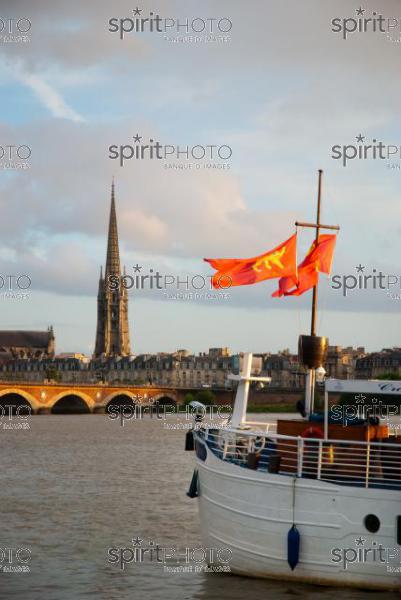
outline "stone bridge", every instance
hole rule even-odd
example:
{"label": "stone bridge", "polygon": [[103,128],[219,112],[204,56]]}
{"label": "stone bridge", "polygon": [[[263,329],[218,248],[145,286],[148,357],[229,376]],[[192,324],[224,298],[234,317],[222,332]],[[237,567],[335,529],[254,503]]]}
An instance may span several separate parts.
{"label": "stone bridge", "polygon": [[183,395],[178,393],[176,389],[149,386],[145,387],[126,385],[86,384],[31,383],[14,382],[0,382],[0,404],[3,408],[8,405],[29,405],[33,414],[56,412],[105,412],[107,405],[113,401],[146,405],[156,402],[167,404],[177,405],[183,401]]}
{"label": "stone bridge", "polygon": [[[6,406],[30,406],[31,412],[35,414],[76,412],[77,413],[98,413],[105,412],[109,403],[132,403],[144,405],[149,405],[157,402],[162,405],[179,405],[183,403],[187,392],[195,393],[201,390],[148,386],[134,386],[127,384],[110,385],[106,384],[27,383],[14,381],[10,382],[0,381],[0,409],[3,415]],[[218,404],[231,403],[232,397],[232,392],[227,390],[213,390]]]}

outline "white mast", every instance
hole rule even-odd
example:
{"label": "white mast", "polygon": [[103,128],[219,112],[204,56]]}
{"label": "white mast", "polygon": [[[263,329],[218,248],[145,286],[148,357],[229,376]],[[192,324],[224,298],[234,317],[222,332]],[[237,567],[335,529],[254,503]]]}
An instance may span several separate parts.
{"label": "white mast", "polygon": [[241,373],[238,375],[229,374],[228,379],[239,382],[236,393],[233,414],[231,420],[232,427],[239,427],[246,423],[246,417],[248,401],[249,387],[251,381],[266,382],[271,382],[271,377],[251,377],[252,359],[252,353],[244,353],[243,358],[243,363]]}

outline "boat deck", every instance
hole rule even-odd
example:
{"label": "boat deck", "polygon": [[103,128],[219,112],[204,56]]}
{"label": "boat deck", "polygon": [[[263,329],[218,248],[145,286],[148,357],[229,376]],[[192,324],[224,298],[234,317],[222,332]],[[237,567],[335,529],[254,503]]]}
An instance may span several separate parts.
{"label": "boat deck", "polygon": [[[319,438],[284,435],[265,427],[265,431],[256,431],[220,429],[203,429],[198,432],[214,455],[221,460],[237,465],[243,468],[289,476],[320,480],[337,485],[394,490],[401,490],[401,438],[392,436],[384,441],[331,439],[325,440]],[[309,424],[304,422],[304,428]]]}

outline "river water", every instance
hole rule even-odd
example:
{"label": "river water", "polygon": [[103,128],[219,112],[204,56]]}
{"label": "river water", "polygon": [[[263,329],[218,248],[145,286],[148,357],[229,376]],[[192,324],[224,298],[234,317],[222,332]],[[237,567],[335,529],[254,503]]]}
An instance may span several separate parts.
{"label": "river water", "polygon": [[[176,547],[182,565],[189,550],[201,546],[196,499],[189,499],[186,494],[193,470],[193,453],[183,451],[185,431],[171,428],[176,422],[174,417],[168,422],[146,417],[141,420],[126,422],[124,426],[104,415],[46,415],[29,417],[28,429],[6,429],[0,422],[1,448],[0,557],[3,566],[11,567],[14,572],[0,572],[0,600],[168,600],[201,599],[232,600],[277,598],[281,600],[297,598],[335,600],[358,600],[362,598],[400,600],[400,594],[342,590],[263,580],[253,580],[220,573],[190,572],[171,573],[157,559],[128,563],[123,570],[111,561],[116,549],[133,548],[134,543],[144,546]],[[27,566],[30,572],[15,572],[22,566]]]}

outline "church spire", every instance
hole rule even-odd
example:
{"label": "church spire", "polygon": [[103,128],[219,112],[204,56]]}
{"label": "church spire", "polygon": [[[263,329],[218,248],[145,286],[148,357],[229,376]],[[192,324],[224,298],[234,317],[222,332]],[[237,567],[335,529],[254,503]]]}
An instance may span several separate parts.
{"label": "church spire", "polygon": [[121,274],[120,267],[120,261],[119,252],[118,235],[115,202],[115,191],[114,178],[113,176],[111,190],[111,202],[109,222],[108,240],[107,249],[106,268],[105,272],[106,280],[109,275],[117,275],[119,278]]}
{"label": "church spire", "polygon": [[130,342],[128,316],[128,299],[127,290],[121,284],[121,274],[118,239],[115,198],[114,178],[112,179],[111,198],[105,278],[101,269],[100,275],[97,302],[97,326],[94,357],[126,356],[130,355]]}

